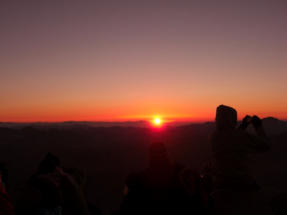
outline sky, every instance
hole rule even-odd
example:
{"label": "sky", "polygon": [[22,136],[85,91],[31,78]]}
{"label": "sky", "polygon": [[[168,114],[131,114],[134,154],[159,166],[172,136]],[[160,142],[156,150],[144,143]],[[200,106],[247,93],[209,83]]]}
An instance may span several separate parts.
{"label": "sky", "polygon": [[237,108],[239,117],[249,114],[257,114],[262,117],[272,116],[287,120],[287,2],[283,0],[250,0],[226,1],[218,0],[182,1],[156,0],[132,1],[118,0],[112,1],[58,0],[40,1],[42,0],[26,1],[0,0],[0,121],[22,122],[43,121],[115,121],[148,119],[156,115],[166,119],[199,121],[214,120],[216,107],[222,103]]}

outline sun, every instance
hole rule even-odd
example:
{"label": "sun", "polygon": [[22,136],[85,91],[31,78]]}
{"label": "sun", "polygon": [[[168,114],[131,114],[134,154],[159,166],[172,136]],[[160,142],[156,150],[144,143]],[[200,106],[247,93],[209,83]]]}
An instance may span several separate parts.
{"label": "sun", "polygon": [[156,126],[161,126],[162,124],[162,119],[159,117],[155,117],[153,120],[153,124]]}

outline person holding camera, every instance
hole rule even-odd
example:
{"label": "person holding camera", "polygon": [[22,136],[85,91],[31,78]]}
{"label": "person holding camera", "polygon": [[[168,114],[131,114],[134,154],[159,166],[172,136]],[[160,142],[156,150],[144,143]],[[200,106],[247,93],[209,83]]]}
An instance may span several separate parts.
{"label": "person holding camera", "polygon": [[[237,129],[237,112],[234,108],[223,105],[217,106],[216,117],[216,129],[212,137],[211,141],[214,164],[214,171],[213,178],[215,190],[213,194],[214,198],[214,205],[216,213],[221,215],[228,214],[238,215],[241,214],[271,214],[271,209],[267,207],[267,204],[263,204],[263,201],[259,193],[260,188],[253,176],[250,166],[250,157],[253,153],[269,151],[270,145],[262,124],[262,120],[256,115],[252,117],[247,115]],[[256,135],[246,132],[247,127],[251,125],[254,127]]]}

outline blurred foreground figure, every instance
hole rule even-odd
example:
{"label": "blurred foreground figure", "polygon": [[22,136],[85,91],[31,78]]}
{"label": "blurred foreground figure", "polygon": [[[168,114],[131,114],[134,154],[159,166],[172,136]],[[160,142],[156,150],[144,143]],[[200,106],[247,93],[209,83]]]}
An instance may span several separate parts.
{"label": "blurred foreground figure", "polygon": [[[216,118],[216,130],[213,135],[212,140],[212,149],[215,162],[214,183],[215,188],[214,195],[214,205],[216,213],[221,215],[230,214],[228,215],[255,214],[272,214],[271,210],[261,197],[259,193],[259,187],[254,179],[248,170],[249,164],[249,157],[251,153],[262,152],[267,151],[269,148],[268,142],[260,119],[256,116],[251,117],[247,116],[244,118],[242,123],[237,130],[236,128],[237,122],[237,114],[236,110],[227,106],[221,105],[217,107]],[[249,134],[244,131],[250,123],[254,126],[257,136]]]}
{"label": "blurred foreground figure", "polygon": [[74,173],[63,169],[60,165],[60,161],[57,157],[50,153],[48,153],[44,159],[40,164],[36,173],[30,178],[29,182],[30,186],[37,190],[41,192],[41,198],[36,206],[35,215],[59,215],[66,214],[71,215],[75,214],[90,215],[89,209],[85,198],[83,193],[82,186],[83,178],[78,174],[72,174]]}
{"label": "blurred foreground figure", "polygon": [[200,176],[194,171],[187,169],[182,166],[171,161],[169,157],[166,149],[163,143],[154,143],[150,145],[149,152],[149,165],[147,169],[138,174],[133,174],[129,176],[126,182],[125,195],[119,214],[123,215],[124,214],[169,214],[203,214],[203,212],[199,187],[200,187]]}
{"label": "blurred foreground figure", "polygon": [[8,195],[6,188],[7,182],[7,169],[3,166],[5,165],[0,164],[0,214],[3,215],[14,215],[14,207],[11,202]]}

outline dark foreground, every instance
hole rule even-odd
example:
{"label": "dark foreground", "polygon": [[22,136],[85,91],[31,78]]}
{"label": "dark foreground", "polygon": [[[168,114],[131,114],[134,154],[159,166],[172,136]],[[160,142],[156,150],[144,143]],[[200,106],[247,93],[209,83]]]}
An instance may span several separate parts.
{"label": "dark foreground", "polygon": [[[25,187],[28,179],[36,170],[39,163],[48,151],[57,155],[61,160],[63,166],[68,167],[74,167],[85,171],[87,178],[85,192],[88,200],[96,205],[100,208],[103,214],[108,214],[113,211],[119,209],[123,196],[123,187],[127,176],[132,172],[139,172],[147,166],[147,161],[148,145],[152,142],[157,141],[161,141],[165,143],[171,158],[184,165],[200,171],[210,157],[211,154],[209,138],[215,126],[211,123],[170,128],[166,128],[161,131],[155,131],[147,128],[125,127],[95,128],[86,126],[82,127],[76,126],[63,129],[55,128],[41,128],[29,127],[18,129],[4,128],[0,128],[0,161],[4,162],[9,170],[9,185],[8,189],[14,203],[16,204],[22,191]],[[281,193],[287,192],[287,169],[284,167],[287,162],[287,128],[285,132],[281,127],[276,130],[276,122],[266,120],[265,122],[267,131],[271,137],[272,147],[270,151],[256,156],[253,163],[254,174],[258,182],[265,191],[267,198],[271,198]]]}

